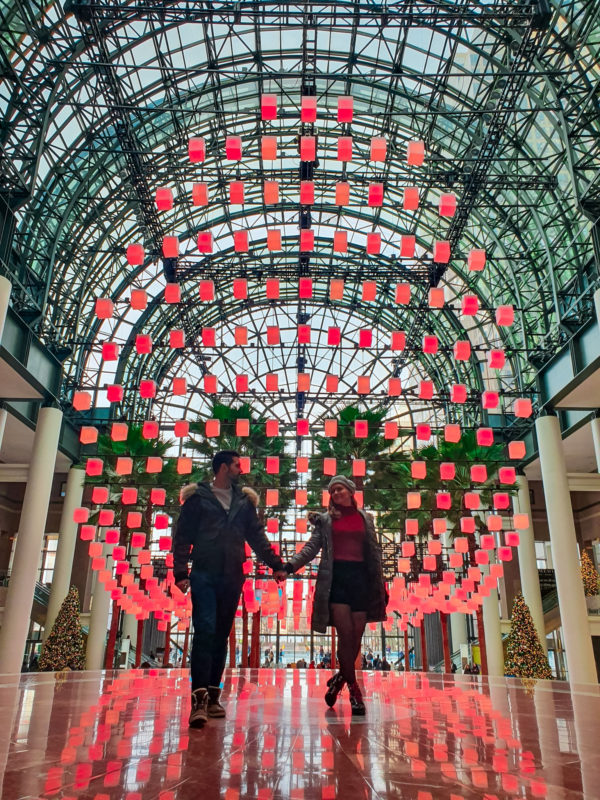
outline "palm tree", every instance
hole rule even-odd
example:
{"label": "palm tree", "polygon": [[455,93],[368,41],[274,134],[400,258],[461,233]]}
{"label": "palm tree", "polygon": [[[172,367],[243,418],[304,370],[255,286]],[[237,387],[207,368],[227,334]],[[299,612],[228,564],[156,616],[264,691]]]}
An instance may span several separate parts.
{"label": "palm tree", "polygon": [[[244,483],[264,495],[264,489],[279,489],[279,501],[276,511],[281,523],[292,503],[292,485],[295,479],[294,459],[285,452],[286,440],[283,436],[266,436],[266,418],[257,415],[250,403],[244,403],[238,406],[232,406],[216,401],[211,410],[209,418],[219,420],[220,424],[220,432],[218,437],[207,437],[205,433],[206,418],[200,417],[190,425],[190,436],[185,443],[186,447],[203,456],[207,463],[193,472],[192,477],[197,480],[208,480],[212,478],[210,463],[215,453],[221,450],[232,450],[250,458],[251,466],[250,472],[244,475]],[[279,472],[275,474],[266,472],[266,456],[275,456],[279,458]],[[249,420],[249,436],[239,436],[236,432],[236,424],[238,420]]]}

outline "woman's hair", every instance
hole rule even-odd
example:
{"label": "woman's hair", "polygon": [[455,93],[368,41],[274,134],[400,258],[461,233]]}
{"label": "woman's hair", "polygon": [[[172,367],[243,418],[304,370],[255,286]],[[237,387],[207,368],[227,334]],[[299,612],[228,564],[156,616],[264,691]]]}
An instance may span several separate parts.
{"label": "woman's hair", "polygon": [[[341,509],[342,507],[333,503],[333,502],[330,498],[327,510],[332,519],[339,519],[342,515]],[[351,505],[355,511],[358,509],[357,503],[355,498],[353,494],[351,496]]]}

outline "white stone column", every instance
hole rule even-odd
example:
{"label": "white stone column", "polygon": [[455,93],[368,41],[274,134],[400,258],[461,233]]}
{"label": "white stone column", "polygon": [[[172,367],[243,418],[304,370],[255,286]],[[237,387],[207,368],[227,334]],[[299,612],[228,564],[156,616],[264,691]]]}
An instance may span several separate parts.
{"label": "white stone column", "polygon": [[[504,676],[504,658],[500,619],[498,591],[495,588],[490,590],[489,595],[483,598],[483,618],[488,671],[489,676]],[[489,568],[485,570],[489,574]]]}
{"label": "white stone column", "polygon": [[12,288],[11,282],[5,276],[0,276],[0,344],[2,338],[7,312],[9,306],[10,296]]}
{"label": "white stone column", "polygon": [[58,543],[52,582],[43,637],[44,641],[49,634],[62,604],[69,591],[73,560],[77,537],[77,524],[73,520],[74,510],[81,505],[85,478],[85,470],[72,467],[68,474],[61,518],[60,522]]}
{"label": "white stone column", "polygon": [[529,524],[527,529],[519,531],[519,537],[518,556],[522,590],[524,599],[530,610],[533,622],[545,653],[547,653],[547,647],[544,618],[535,547],[535,540],[532,519],[528,479],[524,476],[517,476],[518,493],[515,499],[515,511],[528,515]]}
{"label": "white stone column", "polygon": [[596,314],[596,318],[599,326],[600,326],[600,289],[596,289],[593,296]]}
{"label": "white stone column", "polygon": [[597,683],[596,668],[587,615],[587,608],[581,579],[575,528],[558,418],[551,416],[536,419],[536,428],[548,520],[567,663],[571,684]]}
{"label": "white stone column", "polygon": [[450,616],[450,620],[452,644],[452,653],[460,650],[461,645],[465,645],[468,644],[468,635],[466,615],[464,613],[454,612]]}
{"label": "white stone column", "polygon": [[26,486],[10,579],[0,634],[0,673],[20,672],[30,621],[31,611],[48,510],[63,412],[54,408],[40,408],[34,439],[28,481]]}
{"label": "white stone column", "polygon": [[[98,579],[98,572],[94,577],[94,587],[92,595],[92,602],[86,651],[86,670],[101,670],[104,666],[104,656],[108,627],[108,622],[111,600],[110,593],[106,591],[103,585]],[[111,569],[112,561],[110,555],[113,545],[104,545],[103,554],[106,560],[107,569]]]}
{"label": "white stone column", "polygon": [[2,444],[6,425],[8,414],[7,410],[4,408],[0,408],[0,449],[2,446]]}
{"label": "white stone column", "polygon": [[600,417],[596,417],[591,420],[591,425],[594,448],[597,468],[597,470],[600,474]]}

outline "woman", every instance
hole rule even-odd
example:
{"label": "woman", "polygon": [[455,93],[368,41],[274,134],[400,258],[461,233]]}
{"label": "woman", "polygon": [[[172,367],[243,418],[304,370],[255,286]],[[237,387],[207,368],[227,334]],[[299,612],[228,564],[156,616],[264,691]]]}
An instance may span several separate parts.
{"label": "woman", "polygon": [[322,551],[315,589],[311,626],[316,632],[325,633],[328,624],[336,628],[338,640],[337,653],[340,669],[329,681],[325,701],[332,708],[344,684],[348,684],[352,714],[364,716],[365,708],[361,691],[356,679],[355,666],[366,622],[386,620],[387,595],[383,577],[381,551],[376,535],[372,516],[358,508],[354,496],[356,488],[353,482],[344,476],[335,476],[329,483],[330,500],[327,512],[317,515],[314,522],[314,530],[309,541],[286,565],[287,572],[292,573],[303,567]]}

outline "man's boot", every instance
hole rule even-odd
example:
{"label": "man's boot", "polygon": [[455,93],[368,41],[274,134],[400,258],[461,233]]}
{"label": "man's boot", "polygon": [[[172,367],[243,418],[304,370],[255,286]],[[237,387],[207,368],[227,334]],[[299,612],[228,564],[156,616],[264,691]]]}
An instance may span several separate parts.
{"label": "man's boot", "polygon": [[208,686],[208,702],[207,713],[209,717],[222,718],[226,716],[225,708],[220,704],[219,700],[221,691],[219,687],[212,687]]}
{"label": "man's boot", "polygon": [[207,721],[208,717],[207,709],[208,705],[208,693],[207,689],[201,688],[192,692],[192,706],[189,721],[189,726],[193,728],[202,728]]}

